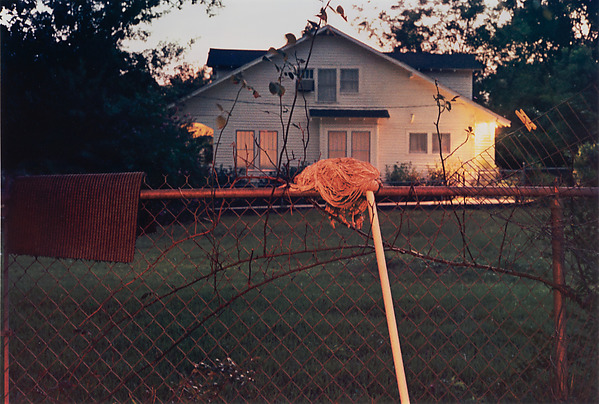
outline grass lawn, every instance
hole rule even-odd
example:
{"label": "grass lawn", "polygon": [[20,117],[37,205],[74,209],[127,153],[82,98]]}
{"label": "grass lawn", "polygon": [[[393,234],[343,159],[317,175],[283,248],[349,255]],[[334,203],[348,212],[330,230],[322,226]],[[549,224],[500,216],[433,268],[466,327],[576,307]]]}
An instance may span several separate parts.
{"label": "grass lawn", "polygon": [[[334,229],[325,214],[313,209],[265,213],[229,211],[221,215],[215,228],[209,216],[184,224],[166,225],[138,238],[136,260],[132,265],[10,256],[11,342],[11,397],[16,401],[86,401],[106,397],[113,389],[116,401],[189,400],[261,401],[267,400],[287,402],[319,401],[394,402],[398,397],[374,252],[364,236],[338,224]],[[551,290],[541,283],[459,265],[465,261],[551,278],[551,249],[542,231],[549,213],[538,207],[446,211],[438,209],[395,209],[380,211],[383,237],[396,249],[386,252],[409,389],[413,401],[539,401],[551,399],[553,332]],[[572,347],[574,390],[587,394],[585,381],[596,369],[596,361],[584,362],[596,356],[586,317],[571,304],[569,326],[588,351],[577,355],[581,347]]]}

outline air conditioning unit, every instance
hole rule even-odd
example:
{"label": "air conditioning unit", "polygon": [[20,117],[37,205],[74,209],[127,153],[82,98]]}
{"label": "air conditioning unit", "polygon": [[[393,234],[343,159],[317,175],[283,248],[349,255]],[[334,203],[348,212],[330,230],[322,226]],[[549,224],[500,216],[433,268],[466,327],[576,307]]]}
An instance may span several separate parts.
{"label": "air conditioning unit", "polygon": [[314,91],[314,80],[312,79],[302,79],[301,81],[297,80],[297,90],[303,92],[310,92]]}

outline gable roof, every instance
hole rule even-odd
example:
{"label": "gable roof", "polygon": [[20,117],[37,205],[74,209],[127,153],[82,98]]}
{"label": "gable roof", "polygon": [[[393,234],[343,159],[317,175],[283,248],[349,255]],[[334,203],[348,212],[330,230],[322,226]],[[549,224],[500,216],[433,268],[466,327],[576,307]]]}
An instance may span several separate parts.
{"label": "gable roof", "polygon": [[[462,96],[459,93],[440,83],[438,83],[431,77],[422,73],[417,69],[403,62],[375,49],[356,39],[335,28],[330,25],[326,25],[318,30],[317,35],[330,35],[340,37],[370,52],[376,56],[380,57],[408,71],[412,76],[417,77],[433,85],[438,85],[438,88],[447,94],[454,96]],[[218,79],[181,98],[178,102],[182,102],[195,96],[228,80],[232,77],[260,63],[264,63],[264,57],[268,58],[272,56],[262,54],[250,61],[230,71]],[[501,126],[508,126],[512,123],[507,119],[484,107],[471,100],[467,97],[460,97],[460,101],[473,107],[480,109],[493,116]],[[279,50],[283,52],[311,39],[311,35],[304,35],[293,44],[288,44]]]}

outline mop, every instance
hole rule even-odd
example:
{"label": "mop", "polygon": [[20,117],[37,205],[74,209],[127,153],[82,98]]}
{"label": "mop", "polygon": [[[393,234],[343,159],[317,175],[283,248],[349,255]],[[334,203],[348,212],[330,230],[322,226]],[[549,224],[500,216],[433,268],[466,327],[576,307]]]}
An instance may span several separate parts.
{"label": "mop", "polygon": [[319,161],[309,166],[295,177],[295,183],[290,185],[290,189],[296,191],[316,190],[325,201],[327,212],[349,226],[361,228],[363,220],[362,214],[368,207],[372,228],[372,232],[382,291],[399,393],[402,404],[410,404],[400,345],[389,280],[374,193],[380,186],[380,172],[369,163],[350,158],[333,158]]}

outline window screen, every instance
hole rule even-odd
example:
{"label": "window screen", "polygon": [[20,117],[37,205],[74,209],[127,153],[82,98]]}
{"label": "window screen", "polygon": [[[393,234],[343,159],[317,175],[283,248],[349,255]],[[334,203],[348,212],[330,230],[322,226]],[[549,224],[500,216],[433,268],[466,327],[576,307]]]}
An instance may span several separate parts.
{"label": "window screen", "polygon": [[346,131],[328,131],[328,157],[331,158],[346,157]]}
{"label": "window screen", "polygon": [[[451,150],[450,134],[448,133],[441,133],[441,150],[443,154],[449,154]],[[438,154],[439,152],[439,140],[438,136],[435,132],[432,136],[432,152]]]}
{"label": "window screen", "polygon": [[236,160],[237,168],[250,168],[254,166],[254,131],[236,131]]}
{"label": "window screen", "polygon": [[353,131],[352,134],[352,157],[359,160],[369,162],[370,160],[370,132],[366,131]]}
{"label": "window screen", "polygon": [[277,148],[277,131],[259,131],[260,139],[260,167],[267,169],[272,169],[276,168],[277,162],[278,153]]}
{"label": "window screen", "polygon": [[336,102],[336,69],[318,69],[318,102]]}
{"label": "window screen", "polygon": [[409,153],[427,153],[427,133],[409,133]]}
{"label": "window screen", "polygon": [[349,93],[357,93],[359,89],[359,69],[340,69],[340,92]]}

